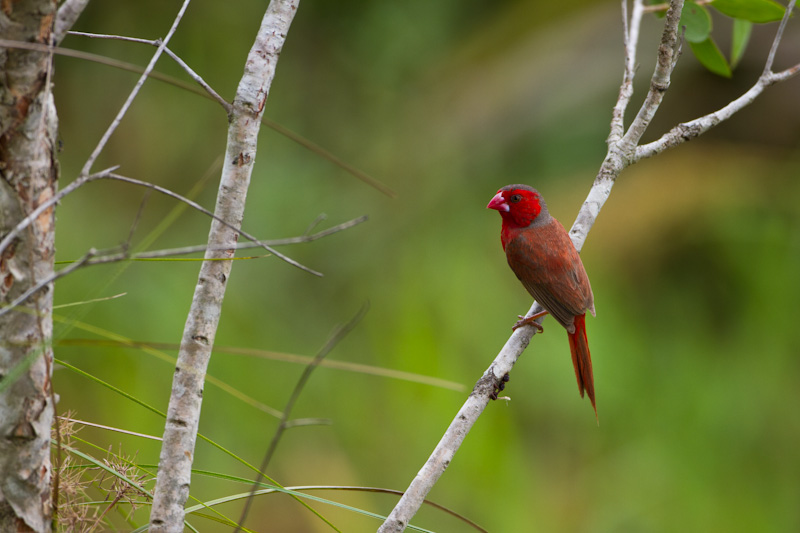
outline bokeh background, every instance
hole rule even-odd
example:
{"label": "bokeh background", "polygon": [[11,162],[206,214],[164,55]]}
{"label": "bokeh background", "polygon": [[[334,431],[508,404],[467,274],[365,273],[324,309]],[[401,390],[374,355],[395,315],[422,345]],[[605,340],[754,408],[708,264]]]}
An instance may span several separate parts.
{"label": "bokeh background", "polygon": [[[264,239],[301,235],[322,212],[320,229],[366,214],[369,222],[314,243],[283,248],[284,252],[326,275],[317,279],[271,257],[234,263],[209,374],[250,398],[281,411],[305,366],[266,358],[269,352],[315,355],[334,329],[369,301],[371,310],[328,358],[460,383],[462,390],[324,367],[315,370],[292,416],[329,419],[332,424],[292,428],[284,435],[267,472],[284,485],[347,485],[405,489],[477,381],[502,346],[517,315],[527,310],[531,300],[507,266],[499,244],[500,218],[484,206],[500,186],[521,181],[539,188],[557,219],[570,226],[605,155],[605,138],[624,63],[619,2],[569,2],[442,0],[302,2],[291,28],[267,105],[266,115],[382,181],[398,193],[391,199],[284,136],[263,128],[243,227]],[[797,303],[800,298],[800,79],[770,88],[756,103],[700,139],[624,171],[584,247],[583,259],[593,284],[598,317],[587,320],[598,397],[599,428],[588,401],[578,397],[565,333],[550,319],[517,363],[504,400],[490,404],[429,497],[493,531],[800,531],[800,332]],[[57,283],[56,305],[126,294],[116,299],[58,309],[56,357],[165,411],[174,366],[144,349],[106,345],[109,335],[150,343],[178,343],[198,273],[199,262],[136,262],[83,269]],[[120,173],[174,189],[212,210],[228,124],[220,106],[168,84],[150,80],[94,168],[121,165]],[[138,75],[87,61],[57,56],[54,82],[60,121],[62,186],[72,181],[134,84]],[[170,46],[227,99],[231,99],[267,1],[194,1]],[[90,248],[112,248],[126,241],[146,192],[123,184],[96,182],[67,197],[58,208],[57,260],[76,260]],[[712,76],[686,51],[646,140],[653,140],[676,123],[714,110],[745,91],[760,74],[776,25],[757,26],[745,57],[731,80]],[[259,464],[277,425],[275,417],[210,383],[205,390],[200,432],[253,464]],[[160,437],[164,419],[65,367],[54,373],[60,414]],[[166,34],[180,1],[91,2],[75,29],[156,39]],[[172,199],[149,195],[130,244],[155,249],[204,243],[209,219],[188,209],[159,233],[153,233],[177,205]],[[261,533],[331,531],[322,521],[285,495],[258,497],[246,525]],[[159,442],[88,427],[76,436],[147,465],[157,463]],[[143,45],[70,36],[63,45],[145,66],[154,49]],[[647,87],[662,21],[646,16],[632,115]],[[231,476],[253,477],[240,463],[201,440],[194,467]],[[380,514],[389,514],[396,496],[327,490],[317,495]],[[381,522],[334,506],[311,503],[343,531],[374,531]],[[191,494],[203,502],[247,491],[250,486],[195,475]],[[474,531],[441,511],[425,507],[412,523],[437,532]],[[800,31],[793,20],[776,62],[779,69],[800,61]],[[120,531],[147,522],[146,506],[126,521],[121,505],[108,516]],[[717,19],[715,36],[726,51],[729,21]],[[164,57],[156,70],[186,80],[186,75]],[[230,531],[211,520],[191,519],[201,531]],[[219,506],[227,516],[238,518],[242,501]],[[255,355],[235,354],[229,348],[255,349]],[[76,442],[99,459],[104,452]]]}

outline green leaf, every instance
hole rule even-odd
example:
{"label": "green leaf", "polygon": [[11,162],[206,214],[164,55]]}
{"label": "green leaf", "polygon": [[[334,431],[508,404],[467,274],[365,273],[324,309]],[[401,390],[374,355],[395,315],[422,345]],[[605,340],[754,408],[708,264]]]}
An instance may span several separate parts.
{"label": "green leaf", "polygon": [[694,54],[701,63],[710,71],[718,75],[726,77],[731,77],[732,73],[729,64],[711,37],[700,43],[694,43],[690,42],[689,44]]}
{"label": "green leaf", "polygon": [[732,34],[731,53],[730,63],[732,68],[736,66],[740,60],[749,41],[752,28],[752,22],[741,19],[734,19]]}
{"label": "green leaf", "polygon": [[685,28],[684,38],[691,43],[697,43],[705,41],[708,38],[712,28],[711,18],[707,10],[701,6],[690,0],[685,2],[681,15],[680,26]]}
{"label": "green leaf", "polygon": [[714,0],[709,4],[722,13],[733,18],[742,19],[756,23],[766,23],[781,20],[784,14],[785,8],[778,3],[772,0]]}

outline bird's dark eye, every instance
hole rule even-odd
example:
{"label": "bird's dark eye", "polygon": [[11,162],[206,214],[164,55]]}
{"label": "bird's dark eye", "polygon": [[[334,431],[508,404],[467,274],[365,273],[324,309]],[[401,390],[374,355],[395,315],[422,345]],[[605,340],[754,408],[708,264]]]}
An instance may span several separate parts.
{"label": "bird's dark eye", "polygon": [[522,200],[522,195],[518,194],[515,194],[511,196],[509,200],[513,203],[517,203]]}

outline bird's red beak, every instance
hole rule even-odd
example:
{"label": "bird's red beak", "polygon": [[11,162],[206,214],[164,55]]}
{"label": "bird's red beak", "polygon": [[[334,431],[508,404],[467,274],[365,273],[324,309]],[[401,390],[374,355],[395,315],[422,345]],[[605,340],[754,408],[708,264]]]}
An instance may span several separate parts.
{"label": "bird's red beak", "polygon": [[498,192],[492,199],[487,206],[487,208],[496,210],[504,212],[509,212],[510,208],[508,204],[503,197],[502,192]]}

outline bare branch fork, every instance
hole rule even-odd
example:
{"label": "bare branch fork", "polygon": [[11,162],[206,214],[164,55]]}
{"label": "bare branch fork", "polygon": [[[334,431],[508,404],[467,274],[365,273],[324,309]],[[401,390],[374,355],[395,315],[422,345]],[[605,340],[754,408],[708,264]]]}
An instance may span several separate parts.
{"label": "bare branch fork", "polygon": [[[626,131],[624,127],[624,115],[633,93],[633,82],[636,66],[636,52],[644,7],[642,0],[634,0],[629,18],[627,0],[621,0],[624,26],[625,68],[617,102],[613,109],[607,155],[569,233],[576,248],[580,252],[588,234],[622,170],[634,163],[695,138],[751,103],[770,85],[792,78],[800,69],[800,64],[775,74],[772,70],[773,59],[796,0],[790,1],[775,37],[762,75],[753,87],[743,95],[718,111],[675,127],[656,141],[642,146],[637,145],[656,112],[670,84],[670,77],[680,52],[679,23],[684,0],[670,0],[661,41],[658,49],[656,66],[650,81],[650,88],[636,116]],[[515,330],[496,358],[485,372],[433,451],[387,519],[379,529],[379,533],[400,532],[405,529],[422,504],[425,497],[447,468],[467,434],[487,405],[499,382],[505,374],[509,372],[536,332],[534,327],[528,326]],[[542,309],[535,301],[526,316],[531,316]]]}

